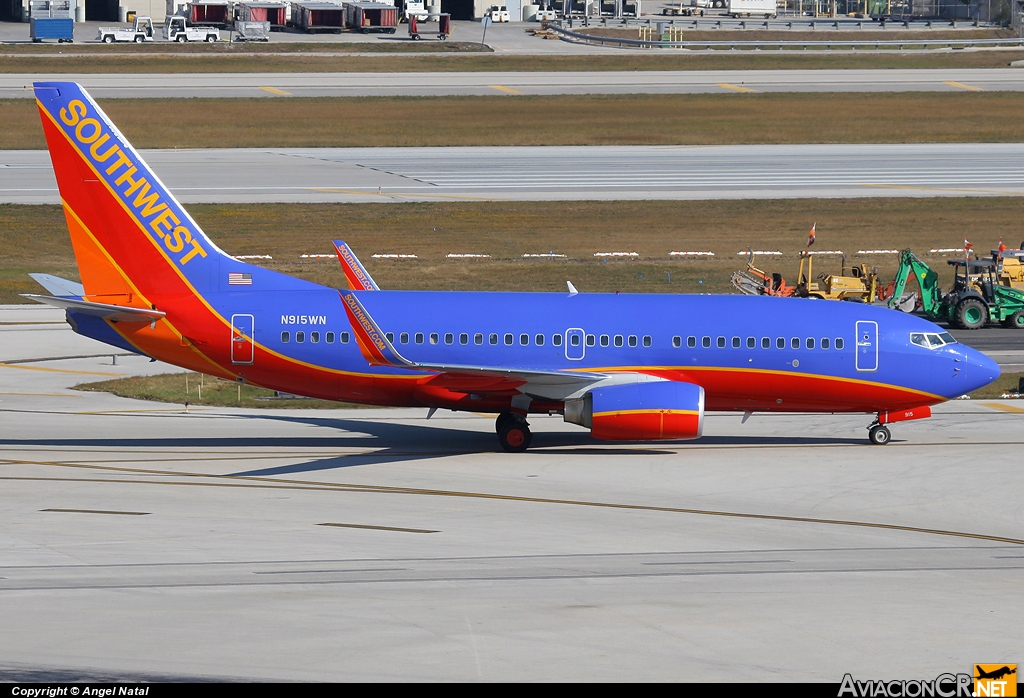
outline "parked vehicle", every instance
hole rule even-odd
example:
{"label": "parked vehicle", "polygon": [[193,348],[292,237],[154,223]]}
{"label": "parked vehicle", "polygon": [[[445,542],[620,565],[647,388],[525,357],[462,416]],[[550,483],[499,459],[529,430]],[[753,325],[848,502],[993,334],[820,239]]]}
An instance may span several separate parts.
{"label": "parked vehicle", "polygon": [[166,18],[163,30],[165,39],[169,41],[180,42],[202,41],[207,42],[215,42],[220,40],[220,34],[216,28],[207,26],[199,27],[189,25],[184,16],[174,15]]}
{"label": "parked vehicle", "polygon": [[511,16],[506,6],[492,6],[488,14],[492,22],[497,23],[507,23],[511,21]]}
{"label": "parked vehicle", "polygon": [[131,27],[99,27],[98,32],[98,40],[105,43],[124,42],[130,42],[141,43],[154,41],[154,30],[153,23],[150,17],[136,16]]}
{"label": "parked vehicle", "polygon": [[729,0],[727,9],[727,13],[735,18],[763,16],[766,19],[777,17],[777,4],[776,0]]}
{"label": "parked vehicle", "polygon": [[68,18],[32,17],[30,23],[30,37],[32,41],[38,43],[46,39],[55,39],[60,43],[73,43],[74,19]]}
{"label": "parked vehicle", "polygon": [[398,11],[394,6],[377,2],[355,2],[345,4],[345,24],[347,29],[360,31],[362,33],[369,33],[373,32],[394,34],[397,28],[398,20]]}

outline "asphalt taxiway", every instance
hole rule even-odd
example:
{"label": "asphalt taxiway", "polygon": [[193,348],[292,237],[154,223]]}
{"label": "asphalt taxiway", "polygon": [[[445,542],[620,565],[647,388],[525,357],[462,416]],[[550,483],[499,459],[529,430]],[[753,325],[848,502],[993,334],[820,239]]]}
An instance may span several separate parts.
{"label": "asphalt taxiway", "polygon": [[[143,150],[142,156],[181,202],[186,203],[328,202],[375,202],[451,200],[608,200],[849,197],[1024,196],[1024,143],[950,143],[946,144],[837,144],[799,145],[504,147],[340,148],[302,149],[267,148]],[[59,203],[56,183],[47,151],[0,151],[0,203]]]}
{"label": "asphalt taxiway", "polygon": [[491,417],[440,412],[427,422],[424,410],[253,410],[152,404],[70,389],[76,383],[172,368],[137,357],[111,357],[103,346],[75,335],[47,307],[7,307],[0,308],[0,671],[5,680],[97,679],[464,680],[840,680],[846,671],[858,678],[926,678],[1017,655],[1024,639],[1018,619],[1024,610],[1024,519],[1019,504],[1023,409],[1014,401],[957,401],[937,407],[933,419],[896,425],[890,446],[868,446],[865,415],[755,415],[743,425],[740,414],[708,415],[703,438],[695,442],[602,444],[556,417],[536,417],[534,448],[521,456],[497,452]]}
{"label": "asphalt taxiway", "polygon": [[789,70],[483,72],[204,73],[151,74],[147,73],[104,74],[83,73],[25,74],[18,73],[0,74],[0,98],[33,98],[32,82],[71,81],[83,85],[95,99],[112,98],[267,97],[465,96],[474,95],[683,94],[745,92],[908,92],[1019,91],[1024,89],[1024,70],[1017,67],[973,69],[887,69]]}

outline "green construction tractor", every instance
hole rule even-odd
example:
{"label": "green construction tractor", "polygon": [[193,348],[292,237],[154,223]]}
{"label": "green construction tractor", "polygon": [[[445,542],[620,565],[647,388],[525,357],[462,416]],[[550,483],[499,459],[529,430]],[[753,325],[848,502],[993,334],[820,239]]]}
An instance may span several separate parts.
{"label": "green construction tractor", "polygon": [[1006,327],[1024,329],[1024,291],[997,284],[996,263],[990,260],[948,260],[948,264],[954,267],[954,284],[952,290],[943,295],[938,286],[938,274],[909,250],[903,250],[888,302],[889,307],[897,308],[910,274],[914,275],[920,288],[922,309],[930,320],[945,320],[949,325],[966,329],[977,329],[989,323],[999,323]]}

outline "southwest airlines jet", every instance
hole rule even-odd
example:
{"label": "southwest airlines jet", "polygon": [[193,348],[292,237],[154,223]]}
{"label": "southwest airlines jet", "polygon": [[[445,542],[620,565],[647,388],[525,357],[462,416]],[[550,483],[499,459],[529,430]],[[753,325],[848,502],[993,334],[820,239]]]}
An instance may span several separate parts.
{"label": "southwest airlines jet", "polygon": [[887,423],[931,416],[929,407],[995,381],[1000,371],[991,359],[958,343],[941,328],[918,317],[864,304],[750,296],[595,294],[567,294],[381,291],[345,243],[334,243],[349,288],[333,289],[244,263],[222,252],[204,233],[82,87],[74,83],[39,82],[35,93],[82,283],[36,275],[51,295],[30,297],[66,309],[69,324],[82,335],[188,369],[282,391],[335,401],[494,413],[501,448],[521,452],[530,445],[529,413],[561,413],[565,421],[589,427],[594,438],[608,440],[694,439],[701,436],[705,411],[866,413],[877,415],[869,427],[870,442],[884,445],[891,437]]}

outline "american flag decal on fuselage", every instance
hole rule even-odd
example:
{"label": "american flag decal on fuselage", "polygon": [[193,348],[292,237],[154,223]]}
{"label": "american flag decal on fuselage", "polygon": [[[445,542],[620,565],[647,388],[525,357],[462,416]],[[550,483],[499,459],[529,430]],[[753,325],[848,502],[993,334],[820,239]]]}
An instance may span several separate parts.
{"label": "american flag decal on fuselage", "polygon": [[229,285],[252,285],[252,273],[247,273],[229,272],[228,277],[228,281]]}

